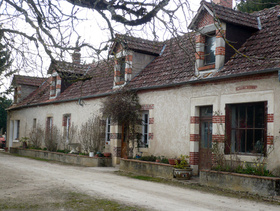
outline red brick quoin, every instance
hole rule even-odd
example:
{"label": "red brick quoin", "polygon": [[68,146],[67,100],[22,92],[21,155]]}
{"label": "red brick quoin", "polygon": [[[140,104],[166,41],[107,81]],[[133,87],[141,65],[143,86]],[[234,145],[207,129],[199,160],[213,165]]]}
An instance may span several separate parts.
{"label": "red brick quoin", "polygon": [[199,163],[199,152],[190,152],[190,156],[189,161],[190,165],[198,165]]}

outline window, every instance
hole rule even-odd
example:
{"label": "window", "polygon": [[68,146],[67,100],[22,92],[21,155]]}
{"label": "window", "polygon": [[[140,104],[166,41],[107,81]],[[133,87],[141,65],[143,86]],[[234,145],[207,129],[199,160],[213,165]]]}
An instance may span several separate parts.
{"label": "window", "polygon": [[111,125],[110,118],[107,118],[106,121],[106,128],[105,139],[105,143],[109,145],[110,143],[110,127]]}
{"label": "window", "polygon": [[125,57],[121,58],[119,61],[119,63],[120,67],[119,65],[120,69],[120,75],[119,78],[120,76],[120,81],[125,81],[125,68],[126,66]]}
{"label": "window", "polygon": [[57,81],[57,77],[54,77],[54,94],[56,97],[56,91]]}
{"label": "window", "polygon": [[64,128],[64,137],[67,139],[65,140],[67,144],[68,142],[69,144],[69,137],[71,122],[71,114],[64,114],[63,117],[63,125],[62,125]]}
{"label": "window", "polygon": [[36,128],[36,125],[37,121],[35,117],[33,120],[33,128]]}
{"label": "window", "polygon": [[241,104],[227,105],[226,121],[227,135],[228,139],[227,141],[226,152],[237,153],[265,153],[266,141],[265,136],[266,138],[265,109],[265,102],[260,103],[251,103]]}
{"label": "window", "polygon": [[14,140],[19,140],[20,125],[20,120],[15,120],[14,131]]}
{"label": "window", "polygon": [[46,132],[48,134],[50,134],[52,129],[53,123],[53,118],[51,117],[47,117]]}
{"label": "window", "polygon": [[210,35],[206,35],[205,45],[205,49],[204,53],[205,57],[205,65],[209,65],[215,63],[215,56],[216,42],[216,38],[215,34],[208,34]]}
{"label": "window", "polygon": [[142,138],[141,142],[140,147],[148,147],[149,133],[149,115],[148,111],[142,113]]}

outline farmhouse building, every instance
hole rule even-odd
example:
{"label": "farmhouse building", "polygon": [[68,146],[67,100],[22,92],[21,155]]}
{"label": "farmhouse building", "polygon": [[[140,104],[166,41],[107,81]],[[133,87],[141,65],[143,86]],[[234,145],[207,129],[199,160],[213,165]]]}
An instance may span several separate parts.
{"label": "farmhouse building", "polygon": [[[141,127],[142,143],[137,150],[138,154],[171,157],[177,157],[182,154],[190,156],[190,163],[196,175],[200,169],[210,168],[214,159],[212,149],[215,143],[229,160],[231,155],[237,155],[241,161],[254,162],[261,155],[265,160],[268,169],[275,172],[280,169],[280,142],[279,138],[280,128],[280,35],[280,6],[249,14],[233,10],[231,0],[217,0],[210,3],[203,1],[189,28],[193,31],[161,43],[118,34],[110,49],[111,60],[85,65],[80,64],[80,54],[78,50],[74,51],[72,63],[53,61],[48,71],[49,79],[29,79],[35,84],[29,89],[20,89],[24,84],[19,78],[24,76],[14,76],[15,98],[14,104],[8,109],[8,147],[15,146],[21,137],[26,137],[33,127],[39,124],[46,128],[56,125],[61,131],[67,131],[70,124],[80,125],[87,121],[90,116],[101,115],[100,109],[105,98],[109,96],[121,87],[126,87],[137,92],[142,108],[143,123]],[[126,156],[122,149],[125,145],[122,134],[122,126],[106,120],[106,139],[104,151],[112,152],[113,165],[118,164],[121,158]],[[77,77],[83,79],[78,81],[68,79]]]}

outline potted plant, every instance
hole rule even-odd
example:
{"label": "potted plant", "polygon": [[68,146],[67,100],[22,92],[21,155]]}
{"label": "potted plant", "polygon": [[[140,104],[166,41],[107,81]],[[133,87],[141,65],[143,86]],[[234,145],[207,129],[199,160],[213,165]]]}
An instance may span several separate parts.
{"label": "potted plant", "polygon": [[22,148],[25,149],[27,148],[27,142],[29,138],[27,137],[22,137],[20,140],[21,143],[22,141]]}
{"label": "potted plant", "polygon": [[176,164],[174,166],[173,173],[173,177],[177,179],[183,179],[187,180],[191,178],[192,174],[192,168],[190,168],[190,166],[187,160],[190,157],[186,155],[181,155],[180,160],[180,162],[176,161],[175,162]]}
{"label": "potted plant", "polygon": [[169,164],[174,166],[175,164],[176,166],[176,162],[179,163],[180,163],[180,159],[176,158],[169,158],[168,161]]}

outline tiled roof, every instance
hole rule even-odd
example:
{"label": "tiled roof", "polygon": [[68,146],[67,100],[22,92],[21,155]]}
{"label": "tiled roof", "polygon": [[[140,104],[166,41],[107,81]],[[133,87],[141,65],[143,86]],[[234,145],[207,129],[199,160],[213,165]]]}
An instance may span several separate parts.
{"label": "tiled roof", "polygon": [[137,76],[129,84],[134,88],[168,85],[182,82],[187,81],[194,75],[194,64],[195,60],[194,55],[194,46],[193,33],[189,33],[181,37],[174,38],[170,40],[165,43],[166,45],[162,55],[158,57],[150,64]]}
{"label": "tiled roof", "polygon": [[14,86],[17,85],[22,85],[37,86],[39,87],[43,82],[47,80],[47,78],[43,78],[27,76],[19,75],[14,75],[12,83]]}
{"label": "tiled roof", "polygon": [[[223,68],[216,73],[208,76],[213,79],[226,76],[236,76],[240,74],[244,74],[262,71],[272,68],[280,68],[280,19],[278,19],[278,14],[280,10],[280,6],[264,10],[255,14],[261,17],[262,29],[254,33],[242,46],[239,50],[240,54],[236,54],[227,62]],[[130,87],[136,89],[151,89],[154,87],[164,87],[188,83],[191,81],[201,81],[201,79],[194,76],[194,64],[195,60],[194,55],[195,43],[193,33],[188,33],[183,36],[174,38],[163,43],[162,53],[158,56],[137,75],[128,83]],[[45,83],[20,103],[12,108],[40,103],[58,102],[101,95],[105,95],[111,92],[114,78],[113,71],[114,62],[112,60],[88,65],[82,65],[81,70],[87,69],[90,80],[79,81],[74,83],[56,98],[49,100],[49,91],[50,93],[49,82]],[[134,43],[141,43],[140,41]]]}
{"label": "tiled roof", "polygon": [[[208,8],[210,9],[214,16],[215,17],[216,17],[220,20],[222,20],[226,22],[242,26],[258,29],[258,25],[257,16],[256,14],[251,14],[242,12],[226,7],[222,6],[212,3],[207,2],[203,2],[201,7],[204,7],[204,5]],[[189,26],[193,29],[194,29],[193,24],[194,26],[196,22],[199,19],[198,14],[192,22],[191,26]]]}
{"label": "tiled roof", "polygon": [[240,54],[236,54],[231,60],[227,62],[222,70],[216,74],[216,76],[229,75],[242,73],[247,72],[259,71],[272,68],[279,68],[280,66],[280,20],[278,16],[280,9],[279,5],[270,9],[266,9],[258,13],[260,17],[262,25],[262,29],[252,35],[243,45],[239,50]]}
{"label": "tiled roof", "polygon": [[113,66],[114,64],[112,60],[104,61],[96,63],[89,65],[83,65],[90,69],[89,70],[87,76],[76,79],[79,80],[73,84],[57,97],[54,99],[49,99],[50,95],[50,78],[37,89],[21,102],[9,108],[10,109],[18,108],[19,107],[31,105],[48,103],[53,102],[51,103],[76,99],[84,97],[95,96],[101,94],[109,93],[112,89],[114,76],[113,78]]}
{"label": "tiled roof", "polygon": [[161,51],[163,46],[163,42],[153,41],[140,38],[138,38],[130,36],[117,34],[116,37],[116,42],[114,43],[119,43],[119,42],[123,44],[125,48],[141,52],[148,53],[152,54],[159,55]]}
{"label": "tiled roof", "polygon": [[86,65],[71,63],[63,61],[52,61],[52,62],[49,68],[48,73],[49,75],[54,70],[58,72],[65,73],[83,74],[87,72],[90,68],[90,65]]}
{"label": "tiled roof", "polygon": [[68,100],[68,99],[84,97],[102,94],[104,94],[112,91],[114,76],[114,64],[113,60],[108,60],[110,61],[104,61],[97,63],[91,65],[89,71],[87,75],[88,80],[79,81],[73,84],[68,88],[60,95],[56,98],[57,101],[62,100]]}
{"label": "tiled roof", "polygon": [[8,109],[13,109],[18,107],[32,105],[39,103],[47,102],[48,98],[49,100],[50,88],[50,78],[44,82],[43,83],[39,88],[32,92],[29,96],[24,99],[19,103],[18,104],[14,104]]}

